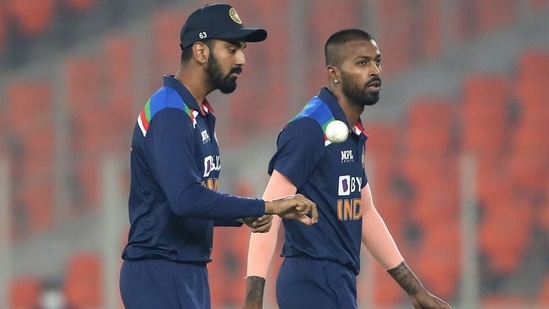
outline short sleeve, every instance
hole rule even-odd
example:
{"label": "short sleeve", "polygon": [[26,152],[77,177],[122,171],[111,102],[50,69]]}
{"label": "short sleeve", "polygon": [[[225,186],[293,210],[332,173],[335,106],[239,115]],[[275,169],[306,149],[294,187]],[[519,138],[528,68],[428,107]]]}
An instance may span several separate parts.
{"label": "short sleeve", "polygon": [[270,161],[268,170],[269,174],[275,169],[290,179],[297,188],[301,187],[310,177],[319,161],[321,160],[325,153],[324,134],[318,122],[311,118],[304,117],[292,121],[285,126],[280,133],[277,140],[277,150]]}

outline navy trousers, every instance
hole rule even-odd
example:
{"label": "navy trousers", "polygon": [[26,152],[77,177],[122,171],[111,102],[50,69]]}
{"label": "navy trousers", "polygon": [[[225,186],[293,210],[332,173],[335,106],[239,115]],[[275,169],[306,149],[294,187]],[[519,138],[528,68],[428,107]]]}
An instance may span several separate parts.
{"label": "navy trousers", "polygon": [[279,271],[276,286],[276,296],[278,305],[280,309],[351,309],[358,308],[357,299],[356,275],[348,268],[338,263],[301,257],[293,257],[289,258],[285,258]]}
{"label": "navy trousers", "polygon": [[201,265],[178,263],[167,260],[159,259],[149,259],[151,260],[128,261],[124,261],[121,268],[120,279],[120,290],[122,299],[126,309],[211,309],[210,295],[206,265]]}

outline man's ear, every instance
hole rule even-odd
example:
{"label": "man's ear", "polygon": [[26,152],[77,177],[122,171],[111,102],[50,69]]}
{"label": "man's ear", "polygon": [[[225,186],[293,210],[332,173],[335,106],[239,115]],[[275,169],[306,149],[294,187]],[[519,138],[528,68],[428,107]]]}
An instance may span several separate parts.
{"label": "man's ear", "polygon": [[205,64],[209,56],[210,51],[207,45],[206,45],[202,42],[196,42],[192,47],[193,51],[193,55],[196,60],[201,64]]}
{"label": "man's ear", "polygon": [[329,65],[329,66],[326,67],[327,72],[329,80],[334,81],[340,80],[339,76],[339,72],[337,68]]}

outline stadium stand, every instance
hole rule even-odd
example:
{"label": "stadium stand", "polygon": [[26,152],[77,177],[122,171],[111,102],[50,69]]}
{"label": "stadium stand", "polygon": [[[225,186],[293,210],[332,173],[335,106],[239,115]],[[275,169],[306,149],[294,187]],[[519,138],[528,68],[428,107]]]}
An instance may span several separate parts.
{"label": "stadium stand", "polygon": [[[533,247],[540,247],[533,235],[538,224],[545,236],[549,231],[549,105],[545,102],[549,94],[549,43],[536,42],[535,46],[523,46],[513,66],[504,63],[496,70],[474,69],[462,76],[440,71],[460,89],[442,96],[425,93],[401,103],[405,116],[401,119],[365,123],[370,137],[367,144],[373,193],[379,210],[404,254],[433,292],[451,300],[459,299],[460,252],[459,207],[458,158],[464,152],[474,153],[477,165],[476,178],[478,197],[480,266],[482,275],[481,306],[546,307],[549,303],[549,277],[546,265],[537,270],[526,260]],[[177,42],[182,19],[198,1],[186,1],[184,6],[162,6],[159,1],[136,1],[148,8],[134,29],[149,29],[137,36],[124,28],[96,32],[93,46],[80,44],[90,38],[78,38],[74,49],[66,50],[52,48],[58,37],[52,33],[67,26],[62,13],[72,12],[73,21],[91,12],[105,12],[116,5],[115,1],[79,0],[0,0],[0,73],[2,77],[0,111],[1,153],[11,157],[12,197],[15,247],[24,246],[26,238],[55,231],[53,207],[56,190],[54,186],[54,156],[53,105],[62,97],[69,114],[70,154],[66,163],[74,180],[71,189],[72,203],[93,213],[100,203],[100,156],[108,152],[127,152],[128,138],[135,116],[133,110],[147,99],[135,96],[135,82],[138,78],[148,94],[161,84],[161,75],[175,72],[180,51]],[[455,62],[457,66],[474,52],[495,52],[489,47],[480,48],[482,41],[504,34],[506,42],[538,28],[531,20],[542,20],[549,7],[549,0],[514,1],[510,0],[412,1],[386,0],[375,4],[374,34],[383,51],[384,83],[398,82],[405,88],[409,82],[399,80],[408,71]],[[243,75],[238,95],[227,97],[227,129],[220,133],[230,149],[246,145],[251,131],[258,135],[279,130],[290,112],[305,102],[289,102],[287,78],[289,51],[291,29],[287,26],[291,1],[261,1],[251,4],[239,1],[240,14],[255,18],[251,24],[268,24],[270,39],[246,51],[248,59],[258,71]],[[215,234],[213,260],[210,266],[212,300],[215,308],[238,306],[244,294],[243,280],[248,229],[221,229]],[[103,302],[102,259],[95,251],[70,252],[64,274],[60,274],[69,305],[80,308],[101,308]],[[364,24],[364,10],[374,6],[353,0],[343,6],[333,1],[314,0],[300,23],[308,46],[321,46],[328,35],[337,28]],[[37,306],[42,289],[41,275],[27,275],[17,272],[9,281],[9,307],[17,309]],[[406,301],[405,294],[377,264],[373,269],[373,282],[371,288],[375,306],[395,306]],[[322,50],[306,50],[302,68],[307,78],[301,86],[307,94],[316,93],[326,79],[319,73],[323,65]],[[60,61],[64,84],[48,79],[50,71],[36,79],[31,61]],[[25,59],[18,68],[16,59],[28,49],[39,50],[41,41],[49,41],[47,58]],[[526,284],[527,293],[519,287],[525,269],[539,272],[543,282]],[[136,70],[136,52],[145,55],[145,73]],[[268,285],[266,300],[274,305],[274,285]],[[449,2],[455,7],[447,16],[439,13]],[[274,277],[282,259],[275,257],[271,271]],[[445,40],[451,40],[459,52],[446,50]],[[346,16],[327,26],[326,20],[335,20],[335,16]],[[69,23],[75,32],[83,25]],[[95,18],[98,25],[106,19]],[[21,68],[32,76],[18,72]]]}
{"label": "stadium stand", "polygon": [[42,231],[52,227],[53,223],[53,183],[49,181],[53,174],[54,151],[53,146],[53,116],[52,112],[53,102],[51,86],[49,82],[40,80],[30,80],[28,81],[12,81],[7,90],[7,110],[10,135],[18,142],[20,152],[15,159],[14,168],[15,182],[20,185],[15,187],[14,199],[20,201],[15,211],[24,216],[25,227],[18,230],[24,233]]}
{"label": "stadium stand", "polygon": [[464,150],[472,152],[479,156],[494,154],[501,154],[505,146],[505,141],[508,135],[507,129],[507,101],[509,97],[508,82],[507,78],[502,76],[493,76],[484,74],[476,74],[467,78],[463,86],[463,99],[461,112],[462,132],[462,146]]}

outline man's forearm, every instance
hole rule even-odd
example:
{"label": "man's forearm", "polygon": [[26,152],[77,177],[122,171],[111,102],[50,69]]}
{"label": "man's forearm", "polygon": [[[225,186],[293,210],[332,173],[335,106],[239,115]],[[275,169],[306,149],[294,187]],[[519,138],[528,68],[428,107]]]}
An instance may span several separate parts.
{"label": "man's forearm", "polygon": [[388,272],[394,279],[404,290],[409,296],[416,294],[424,289],[424,288],[420,281],[406,264],[403,260],[403,262],[397,266],[393,268],[388,270]]}
{"label": "man's forearm", "polygon": [[264,278],[256,276],[250,276],[246,278],[246,294],[245,305],[258,305],[260,309],[263,303],[263,298],[265,283],[266,280]]}

